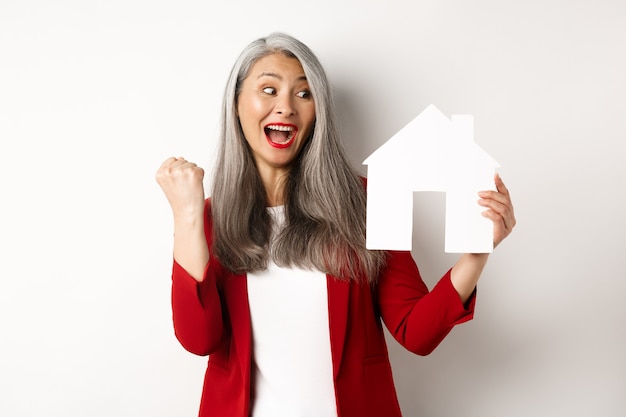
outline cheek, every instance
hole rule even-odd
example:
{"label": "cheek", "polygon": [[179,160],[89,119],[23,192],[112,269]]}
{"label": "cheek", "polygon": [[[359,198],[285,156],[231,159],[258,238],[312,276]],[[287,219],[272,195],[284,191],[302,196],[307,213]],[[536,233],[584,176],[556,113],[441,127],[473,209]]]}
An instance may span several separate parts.
{"label": "cheek", "polygon": [[312,109],[308,109],[306,116],[307,131],[307,135],[311,133],[313,129],[313,127],[315,123],[315,111],[314,106]]}
{"label": "cheek", "polygon": [[246,138],[254,132],[256,132],[258,124],[250,111],[249,106],[242,106],[239,110],[239,121],[242,130]]}
{"label": "cheek", "polygon": [[246,111],[250,117],[255,117],[260,118],[264,116],[267,111],[267,104],[265,104],[263,100],[255,97],[249,97],[246,101],[244,106]]}
{"label": "cheek", "polygon": [[239,119],[242,125],[249,124],[251,123],[256,124],[260,121],[263,116],[265,112],[264,106],[262,101],[257,98],[246,95],[241,95],[238,106],[238,113]]}

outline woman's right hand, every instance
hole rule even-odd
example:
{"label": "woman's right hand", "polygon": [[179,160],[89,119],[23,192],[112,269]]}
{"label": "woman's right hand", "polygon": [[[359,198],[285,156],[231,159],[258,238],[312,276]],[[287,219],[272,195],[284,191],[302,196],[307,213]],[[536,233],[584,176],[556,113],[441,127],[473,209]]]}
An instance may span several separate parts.
{"label": "woman's right hand", "polygon": [[204,209],[205,201],[203,184],[204,170],[193,163],[189,162],[183,158],[175,158],[171,157],[164,161],[156,174],[156,180],[163,190],[171,206],[174,217],[174,258],[182,268],[186,270],[191,276],[199,282],[203,281],[205,268],[209,260],[209,253],[204,232]]}
{"label": "woman's right hand", "polygon": [[189,216],[202,215],[204,209],[205,197],[203,185],[204,170],[194,163],[190,162],[183,158],[178,158],[170,157],[163,162],[156,174],[156,179],[163,191],[172,209],[175,218],[181,216]]}

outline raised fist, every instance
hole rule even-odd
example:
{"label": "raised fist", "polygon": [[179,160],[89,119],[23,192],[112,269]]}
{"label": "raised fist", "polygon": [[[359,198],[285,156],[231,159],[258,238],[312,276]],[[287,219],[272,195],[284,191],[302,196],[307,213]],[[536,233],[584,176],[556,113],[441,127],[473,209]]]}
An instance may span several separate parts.
{"label": "raised fist", "polygon": [[156,179],[165,194],[172,209],[174,216],[181,216],[203,214],[204,206],[205,197],[203,185],[204,170],[193,163],[181,158],[170,157],[163,162],[156,174]]}

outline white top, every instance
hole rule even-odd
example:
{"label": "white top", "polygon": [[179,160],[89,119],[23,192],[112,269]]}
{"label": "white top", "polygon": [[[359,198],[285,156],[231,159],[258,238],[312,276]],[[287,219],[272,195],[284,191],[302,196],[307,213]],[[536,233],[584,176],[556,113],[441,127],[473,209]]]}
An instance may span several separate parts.
{"label": "white top", "polygon": [[[271,261],[268,270],[247,274],[248,294],[251,317],[253,341],[253,378],[252,417],[337,417],[333,378],[328,314],[327,283],[325,274],[319,271],[310,271],[294,268],[281,268]],[[267,209],[274,219],[274,232],[284,224],[284,207],[272,207]]]}

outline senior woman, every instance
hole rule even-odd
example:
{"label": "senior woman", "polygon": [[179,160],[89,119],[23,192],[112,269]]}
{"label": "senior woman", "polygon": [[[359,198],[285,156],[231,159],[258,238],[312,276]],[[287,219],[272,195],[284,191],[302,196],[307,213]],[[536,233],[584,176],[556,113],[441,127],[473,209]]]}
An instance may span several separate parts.
{"label": "senior woman", "polygon": [[[173,210],[175,231],[172,282],[172,303],[175,334],[182,345],[193,354],[209,356],[199,413],[200,417],[225,416],[395,417],[401,414],[395,391],[381,320],[400,344],[420,356],[430,353],[456,325],[473,318],[476,284],[489,255],[465,253],[429,292],[409,252],[366,250],[365,243],[366,194],[363,181],[351,167],[343,151],[335,119],[329,83],[320,62],[306,45],[288,35],[275,33],[250,43],[236,61],[225,88],[219,150],[210,199],[205,197],[202,184],[204,170],[183,158],[168,158],[157,171],[157,179]],[[485,207],[484,215],[494,221],[494,245],[500,243],[516,224],[509,193],[499,177],[495,177],[496,190],[480,193],[479,203]]]}

